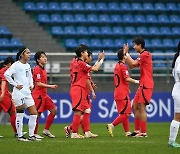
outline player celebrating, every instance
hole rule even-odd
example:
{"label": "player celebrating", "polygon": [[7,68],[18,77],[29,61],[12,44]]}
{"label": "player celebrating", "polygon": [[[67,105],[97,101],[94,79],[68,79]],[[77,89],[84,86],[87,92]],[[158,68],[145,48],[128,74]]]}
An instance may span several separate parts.
{"label": "player celebrating", "polygon": [[[70,94],[72,101],[72,110],[74,111],[74,115],[72,125],[72,131],[71,138],[83,138],[82,136],[78,135],[78,129],[80,122],[80,118],[83,113],[90,113],[89,106],[87,99],[87,94],[86,89],[87,83],[86,85],[87,74],[91,71],[98,71],[104,60],[105,56],[104,52],[103,51],[101,55],[102,59],[94,66],[91,66],[89,65],[85,62],[88,56],[88,55],[87,51],[89,50],[87,46],[82,44],[75,49],[75,51],[77,58],[76,58],[71,66],[72,70],[72,81],[70,90]],[[89,121],[87,117],[86,121],[84,118],[84,127],[88,127],[88,125]],[[85,131],[85,136],[91,136],[90,131],[86,132]]]}
{"label": "player celebrating", "polygon": [[180,52],[180,41],[178,44],[178,50],[176,54],[174,55],[174,59],[172,65],[173,70],[173,74],[175,81],[175,82],[172,92],[172,96],[174,100],[174,109],[175,115],[174,113],[174,118],[171,123],[170,128],[169,142],[168,143],[169,146],[177,148],[180,147],[180,144],[176,143],[176,139],[178,132],[180,124],[180,97],[179,93],[180,89],[180,54],[179,56]]}
{"label": "player celebrating", "polygon": [[[40,141],[40,139],[37,139],[34,135],[34,130],[36,125],[37,113],[36,106],[35,108],[33,97],[32,99],[31,91],[33,87],[33,80],[30,66],[27,62],[30,58],[30,50],[27,48],[23,48],[21,49],[20,49],[16,56],[16,62],[12,64],[10,68],[6,71],[4,75],[7,80],[10,84],[14,86],[12,94],[12,98],[15,103],[17,113],[16,116],[16,127],[18,135],[18,140],[21,141]],[[22,131],[23,127],[23,124],[24,110],[26,107],[30,115],[28,124],[29,130],[29,137],[27,140],[23,135]]]}
{"label": "player celebrating", "polygon": [[[47,118],[45,126],[45,128],[42,133],[47,136],[51,138],[52,138],[56,137],[49,131],[49,129],[53,122],[54,118],[57,113],[57,110],[55,105],[52,100],[47,94],[47,88],[50,88],[55,89],[59,86],[55,85],[53,85],[47,84],[47,73],[45,68],[44,67],[47,62],[47,57],[45,53],[46,52],[40,51],[36,53],[34,57],[37,64],[34,68],[33,71],[33,78],[35,83],[34,84],[34,89],[32,94],[35,102],[36,108],[38,112],[38,117],[40,117],[41,113],[47,110],[51,111]],[[35,131],[35,134],[37,138],[44,138],[37,134],[38,128],[38,118]]]}
{"label": "player celebrating", "polygon": [[[138,89],[136,93],[134,98],[132,107],[134,112],[135,118],[134,123],[135,121],[135,130],[131,135],[131,136],[140,137],[147,137],[146,126],[147,128],[147,122],[146,105],[149,105],[152,95],[154,86],[153,75],[152,59],[152,55],[145,49],[145,42],[143,38],[138,37],[133,40],[133,48],[134,48],[136,52],[140,54],[138,58],[135,60],[132,59],[128,52],[129,50],[129,48],[127,44],[124,45],[124,53],[125,51],[127,57],[126,61],[130,68],[140,67],[140,84]],[[140,131],[141,129],[141,133]]]}
{"label": "player celebrating", "polygon": [[107,128],[109,133],[112,138],[113,136],[113,131],[114,127],[118,125],[119,123],[123,123],[124,129],[127,137],[128,136],[130,135],[129,117],[131,113],[131,106],[129,94],[129,86],[128,82],[139,84],[139,81],[134,79],[130,78],[127,66],[125,64],[126,57],[124,54],[123,48],[122,50],[121,48],[118,52],[117,56],[119,61],[116,65],[114,71],[114,88],[115,86],[114,95],[114,99],[116,103],[117,108],[119,115],[111,124],[107,124]]}

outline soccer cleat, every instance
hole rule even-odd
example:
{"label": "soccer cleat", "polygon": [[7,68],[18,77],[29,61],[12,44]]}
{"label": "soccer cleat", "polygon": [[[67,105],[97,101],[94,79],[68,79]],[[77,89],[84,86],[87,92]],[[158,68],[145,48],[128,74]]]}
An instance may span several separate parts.
{"label": "soccer cleat", "polygon": [[[18,138],[18,133],[15,133],[14,136],[16,138]],[[23,136],[27,134],[27,132],[23,132]]]}
{"label": "soccer cleat", "polygon": [[169,147],[180,148],[180,144],[177,143],[173,141],[174,142],[170,142],[169,140],[168,145]]}
{"label": "soccer cleat", "polygon": [[38,134],[34,134],[34,136],[38,139],[43,139],[45,137],[43,137]]}
{"label": "soccer cleat", "polygon": [[148,137],[147,133],[138,133],[133,137]]}
{"label": "soccer cleat", "polygon": [[36,138],[35,134],[34,136],[29,136],[28,139],[30,141],[41,141],[41,139]]}
{"label": "soccer cleat", "polygon": [[2,134],[1,136],[0,134],[0,138],[3,138]]}
{"label": "soccer cleat", "polygon": [[44,129],[42,133],[44,135],[48,136],[50,138],[54,138],[56,137],[52,134],[51,133],[49,130]]}
{"label": "soccer cleat", "polygon": [[138,134],[142,134],[138,131],[134,131],[134,132],[130,134],[130,137],[137,137]]}
{"label": "soccer cleat", "polygon": [[131,132],[125,132],[125,136],[127,137],[131,137]]}
{"label": "soccer cleat", "polygon": [[78,139],[83,139],[84,137],[84,136],[76,133],[72,133],[71,136],[71,138]]}
{"label": "soccer cleat", "polygon": [[23,135],[22,137],[18,137],[18,141],[22,141],[27,142],[30,140],[26,139]]}
{"label": "soccer cleat", "polygon": [[66,139],[67,138],[69,138],[71,134],[71,128],[70,130],[69,126],[65,126],[64,129]]}
{"label": "soccer cleat", "polygon": [[95,138],[99,136],[96,134],[91,133],[93,132],[88,131],[87,133],[86,131],[84,137],[87,138]]}
{"label": "soccer cleat", "polygon": [[107,124],[106,127],[111,137],[113,137],[113,126],[112,128],[111,124]]}

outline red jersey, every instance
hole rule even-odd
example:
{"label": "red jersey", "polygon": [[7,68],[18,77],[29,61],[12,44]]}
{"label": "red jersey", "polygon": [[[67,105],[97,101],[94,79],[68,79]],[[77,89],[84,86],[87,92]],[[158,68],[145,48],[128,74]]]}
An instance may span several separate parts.
{"label": "red jersey", "polygon": [[72,83],[73,77],[73,73],[72,68],[73,70],[73,64],[76,59],[77,58],[73,58],[71,62],[70,63],[70,75],[71,85]]}
{"label": "red jersey", "polygon": [[[90,82],[92,87],[94,84],[92,80],[91,75],[89,72],[87,75],[87,78]],[[89,95],[89,90],[88,86],[86,86],[86,90]]]}
{"label": "red jersey", "polygon": [[86,63],[81,60],[82,59],[77,58],[75,59],[72,61],[71,60],[70,71],[70,75],[72,76],[71,81],[72,81],[71,83],[71,87],[74,86],[79,86],[83,88],[86,88],[86,84],[87,74],[88,73],[91,71],[92,67]]}
{"label": "red jersey", "polygon": [[140,55],[136,60],[138,61],[140,68],[140,86],[144,86],[143,85],[147,88],[152,88],[154,87],[153,74],[152,58],[152,55],[147,51],[142,51],[144,52],[140,53]]}
{"label": "red jersey", "polygon": [[115,86],[114,95],[114,100],[120,100],[125,99],[128,94],[129,96],[129,85],[127,81],[126,80],[127,77],[129,77],[129,74],[127,66],[122,62],[118,62],[115,67],[114,72],[114,88]]}
{"label": "red jersey", "polygon": [[37,86],[37,82],[41,82],[42,83],[47,84],[47,74],[46,69],[40,66],[41,65],[37,65],[33,68],[33,72],[34,86],[33,93],[36,94],[34,93],[41,94],[47,94],[47,89],[48,88],[44,87]]}
{"label": "red jersey", "polygon": [[8,89],[8,82],[4,76],[4,74],[8,68],[7,67],[3,67],[0,71],[0,93],[1,91],[1,85],[2,81],[6,81],[5,92],[5,94],[9,94]]}

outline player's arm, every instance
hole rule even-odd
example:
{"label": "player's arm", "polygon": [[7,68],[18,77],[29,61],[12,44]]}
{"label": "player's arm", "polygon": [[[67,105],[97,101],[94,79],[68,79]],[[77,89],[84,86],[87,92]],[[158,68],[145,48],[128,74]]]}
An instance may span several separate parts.
{"label": "player's arm", "polygon": [[1,89],[0,102],[3,100],[5,92],[6,82],[7,81],[2,80],[1,85]]}
{"label": "player's arm", "polygon": [[91,72],[92,71],[98,71],[102,64],[105,58],[105,54],[104,51],[99,55],[101,56],[101,60],[96,63],[96,65],[92,66]]}
{"label": "player's arm", "polygon": [[127,77],[126,80],[127,82],[136,83],[134,84],[139,84],[139,80],[136,80],[130,77]]}
{"label": "player's arm", "polygon": [[30,90],[32,91],[34,86],[33,81],[32,73],[30,69],[29,82],[30,80]]}
{"label": "player's arm", "polygon": [[94,90],[89,79],[86,79],[86,83],[88,88],[91,92],[92,94],[92,98],[95,99],[96,97],[95,91]]}
{"label": "player's arm", "polygon": [[45,88],[50,88],[55,89],[59,86],[57,85],[52,85],[43,83],[39,81],[35,83],[37,84],[37,86]]}

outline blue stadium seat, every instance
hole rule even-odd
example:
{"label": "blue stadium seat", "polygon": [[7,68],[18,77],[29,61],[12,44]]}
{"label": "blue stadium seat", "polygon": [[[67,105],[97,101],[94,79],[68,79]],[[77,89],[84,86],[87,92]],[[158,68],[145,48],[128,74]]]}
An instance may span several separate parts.
{"label": "blue stadium seat", "polygon": [[159,39],[152,39],[151,42],[152,47],[162,47],[163,46],[161,40]]}
{"label": "blue stadium seat", "polygon": [[113,2],[112,2],[108,3],[109,12],[110,11],[119,11],[120,9],[117,3]]}
{"label": "blue stadium seat", "polygon": [[167,15],[158,15],[158,19],[159,23],[165,24],[163,23],[169,23],[169,19]]}
{"label": "blue stadium seat", "polygon": [[65,42],[65,46],[68,48],[74,48],[78,45],[75,39],[66,39]]}
{"label": "blue stadium seat", "polygon": [[152,35],[160,35],[159,28],[157,27],[150,27],[149,30],[149,34]]}
{"label": "blue stadium seat", "polygon": [[78,27],[77,28],[77,35],[89,35],[89,33],[86,27],[84,26],[80,26]]}
{"label": "blue stadium seat", "polygon": [[161,35],[166,35],[169,36],[167,35],[172,35],[172,33],[169,27],[160,27],[160,31]]}
{"label": "blue stadium seat", "polygon": [[39,14],[38,17],[38,22],[41,23],[48,24],[46,23],[51,23],[51,22],[48,15],[46,14]]}
{"label": "blue stadium seat", "polygon": [[24,5],[24,10],[27,11],[36,11],[36,5],[32,2],[25,2]]}
{"label": "blue stadium seat", "polygon": [[72,9],[71,3],[67,2],[62,2],[61,5],[61,10],[64,11],[71,11]]}
{"label": "blue stadium seat", "polygon": [[129,27],[125,27],[125,34],[128,35],[136,35],[136,32],[135,27],[131,27],[127,26]]}
{"label": "blue stadium seat", "polygon": [[126,23],[133,23],[134,21],[133,16],[130,14],[127,14],[123,15],[123,22]]}
{"label": "blue stadium seat", "polygon": [[123,11],[131,11],[132,9],[129,3],[120,3],[120,10]]}
{"label": "blue stadium seat", "polygon": [[20,48],[24,46],[20,39],[16,38],[11,38],[10,42],[12,47],[15,47]]}
{"label": "blue stadium seat", "polygon": [[99,22],[98,18],[96,14],[91,14],[87,15],[87,20],[88,22],[95,23]]}
{"label": "blue stadium seat", "polygon": [[113,43],[112,39],[103,39],[102,44],[103,42],[103,47],[107,48],[111,48],[114,47],[114,43]]}
{"label": "blue stadium seat", "polygon": [[58,26],[53,26],[51,29],[52,36],[53,35],[55,36],[62,35],[64,34],[63,28],[62,30],[62,27]]}
{"label": "blue stadium seat", "polygon": [[159,62],[158,63],[154,63],[153,66],[155,69],[164,68],[168,67],[167,66],[165,63]]}
{"label": "blue stadium seat", "polygon": [[102,14],[100,14],[99,17],[99,22],[102,23],[107,23],[111,22],[111,21],[108,15]]}
{"label": "blue stadium seat", "polygon": [[129,47],[133,47],[133,40],[132,39],[128,39],[127,38],[126,43],[128,43]]}
{"label": "blue stadium seat", "polygon": [[180,3],[176,4],[178,5],[178,9],[180,12]]}
{"label": "blue stadium seat", "polygon": [[54,2],[50,2],[49,5],[49,11],[60,11],[61,10],[59,4],[60,3]]}
{"label": "blue stadium seat", "polygon": [[149,48],[152,47],[150,40],[146,39],[145,40],[145,47]]}
{"label": "blue stadium seat", "polygon": [[3,26],[0,26],[0,37],[4,36],[7,37],[12,36],[12,35],[7,27]]}
{"label": "blue stadium seat", "polygon": [[[166,58],[166,56],[161,55],[157,56],[159,55],[154,55],[153,58],[153,60],[165,60]],[[164,52],[160,50],[156,50],[152,53],[157,53],[164,54]]]}
{"label": "blue stadium seat", "polygon": [[166,47],[175,47],[175,45],[172,39],[163,39],[163,46]]}
{"label": "blue stadium seat", "polygon": [[113,14],[115,15],[111,15],[111,22],[114,23],[118,23],[122,22],[121,16],[117,14]]}
{"label": "blue stadium seat", "polygon": [[83,14],[76,14],[75,17],[75,22],[81,23],[85,23],[87,21],[85,15]]}
{"label": "blue stadium seat", "polygon": [[178,39],[180,38],[174,40],[175,47],[177,47],[180,40]]}
{"label": "blue stadium seat", "polygon": [[48,11],[49,10],[47,4],[43,2],[38,2],[36,5],[37,12],[38,11]]}
{"label": "blue stadium seat", "polygon": [[162,3],[155,3],[154,7],[155,5],[155,10],[158,11],[166,11],[166,6]]}
{"label": "blue stadium seat", "polygon": [[108,26],[103,26],[105,27],[101,27],[101,34],[104,35],[112,35],[112,31],[110,27]]}
{"label": "blue stadium seat", "polygon": [[84,9],[83,3],[79,2],[74,2],[73,5],[73,10],[76,11],[76,10],[79,11],[83,11]]}
{"label": "blue stadium seat", "polygon": [[62,23],[63,22],[61,16],[58,14],[51,14],[51,23]]}
{"label": "blue stadium seat", "polygon": [[115,47],[120,48],[122,48],[124,44],[125,42],[126,44],[125,40],[121,39],[115,39],[114,42]]}
{"label": "blue stadium seat", "polygon": [[142,35],[148,35],[149,33],[147,28],[145,27],[137,27],[137,34]]}
{"label": "blue stadium seat", "polygon": [[85,4],[85,10],[90,11],[96,11],[96,7],[94,3],[88,2],[86,3]]}
{"label": "blue stadium seat", "polygon": [[146,18],[147,23],[157,23],[158,21],[156,16],[154,15],[147,15]]}
{"label": "blue stadium seat", "polygon": [[177,11],[177,7],[175,3],[167,3],[166,6],[167,10],[170,11]]}
{"label": "blue stadium seat", "polygon": [[102,47],[102,45],[101,40],[97,39],[91,39],[90,42],[90,46],[94,48]]}
{"label": "blue stadium seat", "polygon": [[116,35],[124,35],[125,33],[122,27],[113,27],[113,34]]}
{"label": "blue stadium seat", "polygon": [[63,22],[67,23],[71,23],[74,22],[74,18],[72,14],[64,14],[63,17]]}
{"label": "blue stadium seat", "polygon": [[132,3],[131,6],[133,11],[142,11],[143,9],[141,3]]}
{"label": "blue stadium seat", "polygon": [[179,15],[170,15],[170,22],[173,23],[180,23],[180,19]]}
{"label": "blue stadium seat", "polygon": [[79,39],[78,42],[79,46],[81,44],[86,44],[84,45],[90,46],[89,40],[87,39]]}
{"label": "blue stadium seat", "polygon": [[64,27],[64,34],[67,35],[76,35],[76,31],[74,27],[72,26],[68,26]]}
{"label": "blue stadium seat", "polygon": [[172,34],[174,35],[176,35],[180,36],[180,27],[173,27],[172,30]]}
{"label": "blue stadium seat", "polygon": [[154,11],[154,8],[152,3],[144,3],[143,6],[144,11]]}
{"label": "blue stadium seat", "polygon": [[146,20],[144,16],[142,15],[135,15],[134,20],[135,18],[135,22],[140,23],[146,23]]}
{"label": "blue stadium seat", "polygon": [[89,29],[89,34],[92,35],[100,35],[100,32],[98,27],[96,26],[90,26]]}
{"label": "blue stadium seat", "polygon": [[96,4],[96,9],[99,11],[104,11],[108,10],[106,3],[100,2]]}

